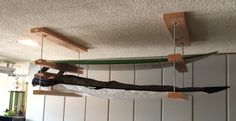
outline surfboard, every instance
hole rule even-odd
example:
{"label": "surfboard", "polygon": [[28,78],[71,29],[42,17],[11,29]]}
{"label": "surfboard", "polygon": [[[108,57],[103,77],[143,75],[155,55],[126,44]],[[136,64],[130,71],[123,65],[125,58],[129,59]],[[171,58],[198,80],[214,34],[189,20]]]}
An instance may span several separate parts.
{"label": "surfboard", "polygon": [[[88,64],[90,70],[106,70],[109,68],[109,64],[111,66],[112,70],[133,70],[135,65],[135,69],[147,69],[160,68],[164,68],[173,66],[173,62],[169,62],[168,60],[168,56],[159,56],[157,57],[144,57],[126,58],[116,58],[98,59],[90,59],[72,60],[47,60],[47,62],[51,62],[59,64],[67,64],[78,65],[82,67],[86,67]],[[183,59],[186,64],[203,59],[208,57],[217,53],[217,51],[216,51],[214,52],[213,52],[202,54],[185,55],[184,54]]]}
{"label": "surfboard", "polygon": [[183,88],[175,87],[175,92],[173,91],[174,87],[169,85],[137,85],[121,83],[116,81],[112,81],[106,82],[102,81],[98,81],[94,79],[86,78],[77,76],[69,75],[59,75],[55,77],[54,78],[45,80],[35,77],[32,81],[33,86],[35,86],[40,85],[44,87],[48,87],[53,86],[54,91],[64,92],[69,93],[73,93],[81,95],[88,95],[101,97],[114,98],[125,98],[129,97],[136,98],[138,94],[139,96],[137,97],[153,97],[153,95],[155,95],[154,97],[158,97],[158,95],[168,96],[166,95],[171,94],[173,95],[168,95],[171,96],[177,96],[173,94],[180,94],[184,93],[185,94],[192,95],[196,93],[199,94],[205,94],[216,93],[220,91],[222,91],[230,87],[226,86],[222,86],[206,87],[185,87]]}

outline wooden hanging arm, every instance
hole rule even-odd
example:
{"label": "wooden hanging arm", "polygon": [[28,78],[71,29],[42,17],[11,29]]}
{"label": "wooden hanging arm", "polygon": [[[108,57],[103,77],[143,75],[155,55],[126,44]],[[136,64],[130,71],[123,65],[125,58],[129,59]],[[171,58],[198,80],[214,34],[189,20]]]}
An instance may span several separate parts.
{"label": "wooden hanging arm", "polygon": [[60,76],[62,74],[57,74],[46,72],[39,72],[34,75],[34,76],[43,80],[46,80],[55,79],[55,78]]}
{"label": "wooden hanging arm", "polygon": [[186,19],[187,13],[185,12],[177,12],[175,13],[167,13],[163,15],[163,18],[166,25],[173,39],[174,38],[173,35],[174,37],[173,31],[174,33],[173,29],[173,25],[176,24],[176,46],[189,45],[191,44],[191,42],[188,28]]}
{"label": "wooden hanging arm", "polygon": [[75,65],[67,64],[63,64],[59,63],[47,62],[46,60],[38,59],[40,60],[36,60],[35,63],[36,65],[40,65],[44,67],[55,69],[66,72],[68,72],[83,74],[82,67],[79,67]]}
{"label": "wooden hanging arm", "polygon": [[167,96],[167,98],[177,100],[189,100],[189,96],[184,94],[185,93],[177,92],[169,92]]}
{"label": "wooden hanging arm", "polygon": [[168,61],[171,62],[175,62],[176,66],[175,64],[175,69],[179,72],[188,72],[188,69],[185,62],[184,61],[183,56],[182,58],[181,54],[169,54],[168,57]]}
{"label": "wooden hanging arm", "polygon": [[45,95],[60,96],[64,96],[77,97],[81,97],[83,96],[74,93],[70,93],[62,92],[51,90],[33,90],[33,94],[36,95]]}
{"label": "wooden hanging arm", "polygon": [[42,27],[38,27],[40,28],[33,28],[31,29],[31,33],[39,36],[43,36],[41,35],[45,36],[46,39],[51,41],[64,47],[74,51],[87,52],[88,50],[88,48],[77,43],[65,37],[60,34],[50,30],[48,28]]}

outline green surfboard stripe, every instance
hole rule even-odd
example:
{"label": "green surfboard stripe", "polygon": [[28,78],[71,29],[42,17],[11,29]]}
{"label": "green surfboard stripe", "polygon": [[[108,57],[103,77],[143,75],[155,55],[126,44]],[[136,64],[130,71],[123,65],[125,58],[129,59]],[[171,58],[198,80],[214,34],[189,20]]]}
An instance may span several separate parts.
{"label": "green surfboard stripe", "polygon": [[[159,57],[149,57],[141,58],[143,57],[133,58],[121,58],[101,59],[97,59],[79,60],[53,60],[48,62],[52,62],[59,63],[70,64],[78,64],[85,65],[87,64],[92,65],[96,65],[113,64],[140,64],[157,63],[166,63],[168,62],[168,58],[166,56],[163,56]],[[209,56],[218,53],[216,52],[212,52],[210,53],[203,54],[187,55],[183,56],[184,59],[186,63],[188,63],[205,58]]]}

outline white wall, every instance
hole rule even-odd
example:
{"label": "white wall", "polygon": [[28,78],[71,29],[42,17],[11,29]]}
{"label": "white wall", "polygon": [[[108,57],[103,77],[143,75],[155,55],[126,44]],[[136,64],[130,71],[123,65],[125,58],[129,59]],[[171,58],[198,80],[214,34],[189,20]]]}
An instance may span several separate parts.
{"label": "white wall", "polygon": [[[192,84],[195,86],[219,86],[225,85],[228,80],[231,86],[228,98],[226,91],[223,91],[215,94],[194,96],[194,98],[187,101],[178,102],[171,100],[152,99],[126,100],[117,100],[111,99],[111,100],[93,97],[87,97],[79,98],[52,96],[40,96],[32,95],[32,90],[30,90],[31,94],[29,97],[27,115],[27,120],[30,121],[103,121],[226,121],[227,115],[229,115],[229,121],[233,121],[236,117],[235,116],[236,110],[234,109],[236,100],[236,82],[234,81],[236,78],[235,74],[236,70],[236,55],[216,55],[199,61],[192,64],[188,64],[189,72],[185,74],[185,86],[191,86]],[[143,70],[132,71],[113,71],[111,67],[111,73],[108,71],[92,71],[88,69],[88,72],[81,76],[86,76],[100,80],[109,81],[109,74],[112,81],[115,80],[122,82],[128,83],[143,84],[161,84],[162,80],[166,84],[171,84],[172,76],[172,68]],[[177,85],[181,87],[182,85],[182,74],[177,74]],[[230,113],[225,113],[227,109]],[[227,108],[227,104],[229,104],[229,108]]]}
{"label": "white wall", "polygon": [[9,106],[9,92],[11,89],[13,85],[13,83],[15,80],[14,78],[10,77],[0,77],[0,96],[1,94],[0,99],[0,115],[3,115],[3,113]]}
{"label": "white wall", "polygon": [[[9,95],[10,95],[9,91],[14,89],[15,91],[15,87],[14,83],[16,82],[16,78],[14,77],[9,76],[2,74],[0,74],[0,115],[3,115],[3,113],[9,106]],[[14,73],[25,75],[27,75],[28,71],[28,64],[26,63],[18,63],[13,67],[17,69],[16,70]],[[29,80],[25,77],[19,77],[18,80],[20,82],[26,81]],[[6,65],[1,63],[3,67],[4,66]]]}

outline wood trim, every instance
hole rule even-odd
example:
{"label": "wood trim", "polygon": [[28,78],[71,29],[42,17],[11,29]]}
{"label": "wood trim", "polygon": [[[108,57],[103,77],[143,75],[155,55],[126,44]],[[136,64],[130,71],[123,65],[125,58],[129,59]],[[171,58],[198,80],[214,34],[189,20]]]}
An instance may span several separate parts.
{"label": "wood trim", "polygon": [[69,64],[65,64],[50,62],[45,61],[47,60],[40,59],[38,61],[37,59],[34,63],[37,65],[38,65],[49,68],[56,69],[62,71],[76,73],[83,74],[83,73],[82,69],[84,68],[74,65]]}
{"label": "wood trim", "polygon": [[71,40],[60,34],[48,29],[49,28],[42,27],[38,27],[40,28],[33,28],[31,29],[31,33],[39,36],[45,36],[46,39],[51,41],[57,44],[69,49],[74,51],[87,52],[88,50],[88,48],[79,44],[78,43]]}
{"label": "wood trim", "polygon": [[168,95],[169,100],[170,99],[181,100],[189,100],[189,96],[180,92],[169,92]]}
{"label": "wood trim", "polygon": [[177,53],[178,54],[169,54],[168,57],[168,61],[171,62],[184,62],[184,60],[181,54]]}
{"label": "wood trim", "polygon": [[45,72],[50,69],[46,67],[44,67],[39,71],[41,72]]}
{"label": "wood trim", "polygon": [[59,76],[61,75],[52,73],[47,72],[39,72],[34,75],[34,76],[38,78],[40,78],[44,80],[47,80],[54,79]]}
{"label": "wood trim", "polygon": [[175,69],[179,72],[188,72],[188,69],[186,63],[185,63],[183,58],[181,54],[177,53],[178,54],[169,54],[168,57],[168,61],[171,62],[175,62],[176,66],[175,64]]}
{"label": "wood trim", "polygon": [[173,13],[167,13],[163,15],[163,18],[166,25],[173,39],[173,25],[176,24],[176,46],[182,46],[183,43],[186,47],[186,45],[190,45],[191,44],[189,32],[186,20],[186,16],[187,16],[186,12],[177,12]]}
{"label": "wood trim", "polygon": [[81,97],[83,96],[73,93],[68,93],[62,92],[51,90],[33,90],[33,94],[36,95],[45,95],[60,96],[64,96],[77,97]]}
{"label": "wood trim", "polygon": [[185,63],[179,62],[177,62],[176,65],[175,69],[179,72],[188,72],[188,69]]}

